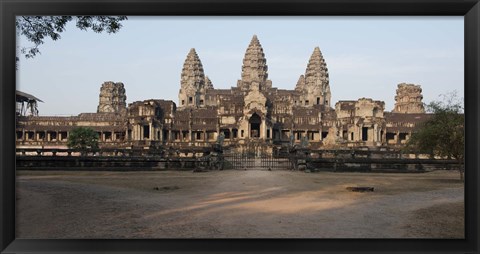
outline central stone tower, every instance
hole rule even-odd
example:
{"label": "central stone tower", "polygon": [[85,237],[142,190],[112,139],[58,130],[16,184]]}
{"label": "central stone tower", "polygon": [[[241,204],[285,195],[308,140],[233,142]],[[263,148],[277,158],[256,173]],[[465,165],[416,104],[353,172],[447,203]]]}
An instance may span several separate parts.
{"label": "central stone tower", "polygon": [[243,60],[241,80],[238,81],[237,86],[243,91],[248,91],[252,82],[258,83],[259,90],[262,91],[272,87],[272,84],[270,80],[268,80],[268,67],[266,61],[265,55],[262,47],[256,35],[254,35],[247,49]]}

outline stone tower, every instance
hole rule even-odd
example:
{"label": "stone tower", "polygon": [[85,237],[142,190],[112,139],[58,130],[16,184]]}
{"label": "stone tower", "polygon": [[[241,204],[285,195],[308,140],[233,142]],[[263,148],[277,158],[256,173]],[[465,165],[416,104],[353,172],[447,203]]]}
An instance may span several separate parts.
{"label": "stone tower", "polygon": [[205,76],[205,90],[214,89],[213,85],[211,81],[208,76]]}
{"label": "stone tower", "polygon": [[207,79],[204,74],[203,66],[194,48],[192,48],[189,52],[185,61],[183,67],[181,74],[181,87],[179,93],[179,107],[196,107],[203,106],[205,98],[205,83]]}
{"label": "stone tower", "polygon": [[305,89],[305,79],[304,75],[301,75],[298,80],[295,88],[296,91],[303,92]]}
{"label": "stone tower", "polygon": [[100,91],[99,100],[99,104],[97,110],[98,113],[118,113],[122,115],[126,113],[126,96],[125,91],[124,84],[120,82],[115,83],[111,81],[107,81],[102,84]]}
{"label": "stone tower", "polygon": [[311,56],[308,63],[306,70],[304,79],[303,100],[303,104],[307,106],[320,104],[321,105],[325,105],[330,107],[331,99],[331,95],[329,83],[329,78],[328,69],[325,61],[319,47],[315,47],[314,51]]}
{"label": "stone tower", "polygon": [[262,91],[268,88],[271,88],[271,82],[268,78],[268,67],[266,61],[265,55],[262,47],[256,35],[254,35],[246,51],[243,61],[241,78],[238,82],[237,86],[245,91],[250,89],[250,83],[254,82],[258,83],[259,89]]}
{"label": "stone tower", "polygon": [[398,113],[425,113],[424,105],[422,101],[423,100],[422,91],[420,85],[402,83],[397,85],[399,86],[396,91],[395,102],[394,110],[391,112]]}

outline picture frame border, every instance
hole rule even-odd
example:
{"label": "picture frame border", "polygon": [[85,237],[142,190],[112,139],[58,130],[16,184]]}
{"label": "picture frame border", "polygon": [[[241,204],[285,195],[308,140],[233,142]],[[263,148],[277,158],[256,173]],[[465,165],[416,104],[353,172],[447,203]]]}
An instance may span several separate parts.
{"label": "picture frame border", "polygon": [[[243,1],[235,0],[226,2],[218,0],[145,0],[141,1],[127,0],[106,0],[102,1],[78,0],[65,1],[51,0],[0,0],[0,45],[1,49],[0,70],[1,83],[0,120],[0,197],[0,253],[7,253],[157,253],[229,253],[296,253],[300,252],[325,253],[478,253],[479,203],[479,131],[480,35],[480,7],[479,0],[420,0],[416,1],[404,0],[317,0],[286,1],[282,0]],[[193,16],[304,16],[308,15],[335,16],[389,16],[393,15],[406,16],[464,16],[465,32],[465,129],[466,133],[465,180],[465,240],[433,239],[185,239],[71,240],[15,239],[15,108],[16,48],[15,17],[19,15],[101,15],[154,16],[158,15]]]}

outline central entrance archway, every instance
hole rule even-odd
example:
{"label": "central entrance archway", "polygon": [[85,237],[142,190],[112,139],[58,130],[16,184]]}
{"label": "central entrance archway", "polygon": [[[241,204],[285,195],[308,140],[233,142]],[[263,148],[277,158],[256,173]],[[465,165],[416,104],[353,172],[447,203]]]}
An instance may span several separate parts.
{"label": "central entrance archway", "polygon": [[261,117],[256,113],[255,113],[250,117],[249,121],[250,127],[250,137],[253,138],[258,138],[260,137],[260,133]]}

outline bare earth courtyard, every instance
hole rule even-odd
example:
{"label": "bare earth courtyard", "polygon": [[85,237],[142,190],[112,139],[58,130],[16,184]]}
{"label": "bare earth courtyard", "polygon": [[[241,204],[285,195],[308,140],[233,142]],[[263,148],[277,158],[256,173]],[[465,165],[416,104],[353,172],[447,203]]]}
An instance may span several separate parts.
{"label": "bare earth courtyard", "polygon": [[[24,238],[464,238],[464,187],[456,171],[436,171],[425,173],[310,173],[283,171],[262,171],[258,170],[240,171],[231,170],[199,173],[183,171],[118,172],[92,171],[17,171],[17,238]],[[375,192],[363,193],[350,192],[345,189],[349,186],[375,186]]]}

